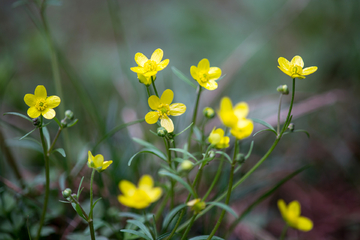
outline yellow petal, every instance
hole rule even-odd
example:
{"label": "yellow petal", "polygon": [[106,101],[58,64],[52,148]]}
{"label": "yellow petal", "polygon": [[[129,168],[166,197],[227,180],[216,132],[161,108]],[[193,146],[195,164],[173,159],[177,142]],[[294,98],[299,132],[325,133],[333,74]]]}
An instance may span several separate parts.
{"label": "yellow petal", "polygon": [[211,80],[208,81],[204,84],[202,85],[203,84],[199,84],[201,85],[205,88],[208,90],[215,90],[218,86],[218,85],[215,81]]}
{"label": "yellow petal", "polygon": [[35,97],[37,98],[41,98],[46,99],[47,95],[47,93],[46,88],[42,85],[38,85],[35,90]]}
{"label": "yellow petal", "polygon": [[153,187],[154,183],[152,177],[149,175],[143,175],[139,181],[138,185],[139,189],[145,190],[150,189]]}
{"label": "yellow petal", "polygon": [[298,201],[294,201],[290,202],[288,206],[287,213],[289,219],[294,219],[300,216],[301,209],[300,204]]}
{"label": "yellow petal", "polygon": [[216,133],[215,126],[214,128],[210,134],[208,138],[208,140],[210,144],[215,145],[219,143],[221,139],[221,138],[220,134]]}
{"label": "yellow petal", "polygon": [[144,74],[146,72],[145,68],[141,67],[131,67],[130,70],[137,73],[142,74]]}
{"label": "yellow petal", "polygon": [[290,62],[286,59],[282,57],[278,58],[278,60],[279,66],[277,66],[281,69],[284,69],[285,71],[289,71],[290,67]]}
{"label": "yellow petal", "polygon": [[50,108],[54,108],[58,106],[60,104],[61,100],[58,96],[48,96],[50,97],[46,98],[47,107]]}
{"label": "yellow petal", "polygon": [[278,205],[278,207],[282,216],[285,221],[287,221],[287,209],[285,201],[283,199],[279,199],[277,203]]}
{"label": "yellow petal", "polygon": [[119,187],[120,191],[126,196],[133,196],[136,190],[136,186],[132,183],[131,182],[126,180],[122,180],[121,182],[120,180]]}
{"label": "yellow petal", "polygon": [[153,53],[151,57],[151,60],[155,61],[156,63],[160,63],[161,59],[162,61],[163,55],[163,50],[159,48],[157,49],[153,52]]}
{"label": "yellow petal", "polygon": [[108,168],[113,162],[114,161],[109,160],[111,161],[104,161],[102,166],[102,170],[104,170]]}
{"label": "yellow petal", "polygon": [[151,77],[146,77],[142,74],[139,74],[138,72],[137,76],[140,82],[148,86],[151,85],[152,82]]}
{"label": "yellow petal", "polygon": [[40,116],[41,112],[39,111],[34,107],[30,107],[27,111],[28,116],[31,118],[36,118]]}
{"label": "yellow petal", "polygon": [[156,201],[161,197],[162,193],[162,189],[159,187],[154,187],[156,188],[152,188],[151,190],[146,191],[146,192],[150,198],[151,200],[151,202],[155,202]]}
{"label": "yellow petal", "polygon": [[49,119],[53,119],[56,115],[56,114],[55,110],[50,108],[46,108],[41,114],[45,117],[43,118]]}
{"label": "yellow petal", "polygon": [[208,76],[209,80],[214,80],[218,79],[221,75],[221,73],[222,73],[220,68],[216,67],[210,67],[210,69],[208,73],[209,74]]}
{"label": "yellow petal", "polygon": [[161,123],[160,121],[162,127],[164,127],[168,132],[169,133],[173,132],[174,130],[174,125],[172,121],[169,117],[165,115],[165,117],[164,115],[161,119]]}
{"label": "yellow petal", "polygon": [[222,99],[220,105],[220,109],[218,113],[220,119],[223,123],[226,126],[231,128],[235,126],[238,120],[232,108],[232,103],[230,99],[231,98],[225,97],[223,98]]}
{"label": "yellow petal", "polygon": [[198,70],[196,66],[191,66],[190,71],[191,75],[195,80],[198,79]]}
{"label": "yellow petal", "polygon": [[219,134],[220,137],[222,138],[224,135],[224,130],[220,128],[219,128],[215,130],[214,133]]}
{"label": "yellow petal", "polygon": [[249,108],[247,103],[245,102],[241,102],[237,104],[234,108],[234,112],[236,116],[240,119],[244,118],[248,115],[249,111]]}
{"label": "yellow petal", "polygon": [[162,69],[166,68],[169,63],[169,59],[166,59],[164,60],[157,65],[157,69],[155,70],[159,71],[164,70]]}
{"label": "yellow petal", "polygon": [[158,71],[150,71],[152,72],[147,72],[143,73],[145,77],[152,77],[156,76],[157,72]]}
{"label": "yellow petal", "polygon": [[174,103],[169,106],[170,108],[170,115],[174,116],[178,116],[183,114],[186,110],[186,106],[184,104],[180,103]]}
{"label": "yellow petal", "polygon": [[220,149],[229,147],[230,138],[228,137],[223,137],[217,145],[216,143],[216,148],[219,148]]}
{"label": "yellow petal", "polygon": [[99,154],[95,156],[94,155],[93,162],[95,166],[95,168],[98,168],[103,166],[104,158],[101,154]]}
{"label": "yellow petal", "polygon": [[301,57],[297,55],[296,57],[295,55],[291,61],[291,64],[294,65],[301,66],[302,68],[304,67],[304,63],[302,58]]}
{"label": "yellow petal", "polygon": [[308,218],[304,217],[300,217],[297,219],[297,223],[296,228],[302,231],[310,231],[313,227],[313,222]]}
{"label": "yellow petal", "polygon": [[148,100],[149,107],[153,110],[157,110],[160,104],[161,104],[160,99],[155,95],[153,95],[149,97]]}
{"label": "yellow petal", "polygon": [[164,91],[161,96],[160,102],[164,104],[171,104],[171,103],[173,100],[174,94],[172,90],[168,89]]}
{"label": "yellow petal", "polygon": [[36,98],[35,95],[31,94],[27,94],[24,96],[24,100],[26,104],[30,107],[35,106],[36,102]]}
{"label": "yellow petal", "polygon": [[149,124],[154,124],[158,121],[159,117],[159,116],[158,112],[153,111],[148,113],[147,113],[145,117],[145,121]]}
{"label": "yellow petal", "polygon": [[139,52],[135,54],[135,58],[134,58],[136,63],[140,66],[143,67],[144,65],[148,60],[148,58],[143,54]]}
{"label": "yellow petal", "polygon": [[92,161],[93,163],[93,158],[94,158],[91,152],[92,151],[88,151],[88,162],[90,165]]}
{"label": "yellow petal", "polygon": [[254,126],[252,121],[248,119],[240,119],[237,123],[237,125],[231,129],[231,134],[239,140],[244,139],[250,136],[253,131]]}
{"label": "yellow petal", "polygon": [[207,73],[209,72],[210,68],[210,64],[208,59],[205,58],[201,60],[198,64],[198,70],[202,72],[203,71]]}
{"label": "yellow petal", "polygon": [[314,73],[316,70],[317,72],[318,67],[314,66],[313,66],[311,67],[310,67],[303,69],[302,74],[304,75],[308,75]]}
{"label": "yellow petal", "polygon": [[291,77],[292,77],[292,73],[287,70],[282,68],[279,66],[277,67],[283,72]]}

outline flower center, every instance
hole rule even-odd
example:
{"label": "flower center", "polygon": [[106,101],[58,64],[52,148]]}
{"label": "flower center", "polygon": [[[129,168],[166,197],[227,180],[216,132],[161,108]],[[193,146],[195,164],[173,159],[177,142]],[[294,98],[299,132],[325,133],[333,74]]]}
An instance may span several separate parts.
{"label": "flower center", "polygon": [[156,62],[152,60],[148,60],[144,65],[144,67],[147,73],[148,72],[156,71],[157,67],[157,63]]}
{"label": "flower center", "polygon": [[199,79],[200,81],[205,83],[206,82],[208,81],[208,74],[205,72],[201,72],[199,75]]}
{"label": "flower center", "polygon": [[296,65],[292,67],[291,70],[292,74],[296,74],[301,75],[302,73],[302,68],[300,66],[296,66]]}
{"label": "flower center", "polygon": [[47,108],[47,104],[45,100],[46,99],[41,98],[37,100],[35,106],[35,108],[39,111],[43,111]]}
{"label": "flower center", "polygon": [[160,116],[169,115],[170,109],[168,104],[160,104],[158,108],[158,113],[159,111]]}

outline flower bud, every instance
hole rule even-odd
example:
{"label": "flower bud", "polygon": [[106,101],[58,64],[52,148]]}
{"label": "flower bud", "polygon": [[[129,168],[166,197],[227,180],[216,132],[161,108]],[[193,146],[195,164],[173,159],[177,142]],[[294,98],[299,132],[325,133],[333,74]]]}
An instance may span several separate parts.
{"label": "flower bud", "polygon": [[213,151],[209,151],[208,154],[209,157],[212,158],[215,156],[215,152]]}
{"label": "flower bud", "polygon": [[157,130],[157,135],[160,137],[165,137],[166,136],[168,132],[167,131],[164,127],[159,127]]}
{"label": "flower bud", "polygon": [[289,90],[287,85],[281,85],[277,87],[277,91],[285,95],[288,95],[289,94]]}
{"label": "flower bud", "polygon": [[288,128],[292,133],[295,129],[295,125],[292,123],[291,122],[288,126]]}
{"label": "flower bud", "polygon": [[74,117],[74,115],[72,111],[70,110],[66,110],[65,113],[66,118],[69,118],[67,119],[72,120]]}
{"label": "flower bud", "polygon": [[188,160],[184,160],[180,165],[179,168],[182,170],[189,171],[193,169],[194,165],[192,162]]}
{"label": "flower bud", "polygon": [[245,155],[241,153],[238,153],[236,156],[236,161],[240,162],[238,163],[243,163],[245,160]]}
{"label": "flower bud", "polygon": [[65,119],[61,120],[61,126],[62,128],[66,128],[67,127],[67,123]]}
{"label": "flower bud", "polygon": [[64,198],[69,198],[71,196],[72,190],[70,188],[66,188],[66,189],[62,191],[62,194]]}
{"label": "flower bud", "polygon": [[187,206],[191,207],[191,208],[195,213],[199,213],[200,212],[204,209],[205,209],[206,205],[205,202],[201,201],[201,199],[197,198],[199,199],[195,199],[187,203]]}
{"label": "flower bud", "polygon": [[203,113],[206,118],[211,119],[215,116],[215,112],[214,109],[213,109],[209,107],[205,107],[203,110]]}
{"label": "flower bud", "polygon": [[40,124],[40,119],[39,118],[35,118],[33,119],[32,119],[34,126],[39,126]]}

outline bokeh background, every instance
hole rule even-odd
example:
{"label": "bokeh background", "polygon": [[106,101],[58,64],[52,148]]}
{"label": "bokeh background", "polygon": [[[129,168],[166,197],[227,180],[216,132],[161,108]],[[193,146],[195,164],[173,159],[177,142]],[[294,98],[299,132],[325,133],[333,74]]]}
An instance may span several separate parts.
{"label": "bokeh background", "polygon": [[[61,105],[57,109],[57,118],[62,119],[66,109],[72,110],[80,123],[65,130],[57,145],[66,149],[67,158],[54,154],[51,160],[51,210],[47,225],[47,239],[81,239],[85,224],[75,217],[75,212],[68,206],[57,201],[62,198],[61,191],[65,186],[76,190],[81,177],[85,176],[84,202],[87,198],[90,173],[86,166],[88,149],[115,161],[110,168],[97,177],[96,195],[104,197],[96,209],[97,218],[102,219],[101,234],[110,239],[120,239],[113,231],[124,227],[124,221],[116,213],[127,210],[117,202],[118,183],[122,178],[136,182],[142,174],[150,174],[159,182],[165,182],[157,173],[161,167],[157,158],[141,154],[129,168],[126,162],[142,147],[130,139],[136,137],[149,141],[162,148],[162,141],[151,134],[157,128],[143,122],[121,130],[100,143],[101,138],[121,124],[143,118],[148,111],[146,90],[129,68],[137,65],[133,58],[137,51],[149,57],[156,48],[164,49],[164,58],[170,59],[169,67],[158,73],[156,82],[159,92],[169,88],[176,92],[174,101],[186,104],[188,110],[184,116],[173,118],[178,132],[190,123],[196,97],[195,90],[175,76],[171,67],[175,67],[191,79],[189,69],[203,58],[208,58],[212,66],[221,67],[224,76],[216,91],[205,91],[201,98],[200,109],[206,106],[218,108],[221,97],[228,96],[235,102],[246,101],[250,106],[250,117],[263,119],[275,126],[279,95],[275,88],[282,83],[291,86],[291,79],[277,68],[277,59],[281,56],[289,59],[300,54],[306,66],[318,66],[318,71],[303,80],[297,80],[293,122],[297,129],[306,129],[310,134],[297,133],[286,135],[266,162],[232,195],[231,205],[238,214],[288,174],[308,164],[309,168],[282,186],[258,206],[238,225],[229,239],[278,239],[284,225],[275,203],[281,198],[288,202],[296,199],[301,203],[303,214],[314,221],[314,230],[304,233],[289,229],[288,239],[360,239],[359,90],[360,64],[360,2],[356,0],[341,1],[337,0],[317,1],[306,0],[172,1],[139,1],[49,0],[46,14],[48,25],[58,57],[62,88]],[[56,95],[51,62],[51,49],[45,36],[37,1],[18,1],[2,0],[0,6],[0,111],[26,113],[27,107],[22,99],[26,93],[32,93],[37,85],[45,85],[49,95]],[[31,138],[40,139],[37,132],[22,141],[17,140],[34,127],[27,121],[15,116],[6,115],[1,117],[0,195],[1,199],[0,230],[7,239],[26,239],[26,224],[33,232],[43,197],[44,170],[41,149]],[[238,178],[257,162],[272,144],[274,136],[266,132],[244,140],[241,151],[247,152],[251,141],[255,141],[253,153],[236,177]],[[195,224],[191,236],[209,234],[220,212],[213,210]],[[204,189],[215,174],[217,163],[208,166],[202,185]],[[26,183],[24,190],[15,176],[11,162],[16,162]],[[220,192],[227,188],[227,167],[215,192]],[[228,215],[217,235],[224,236],[233,219]],[[216,118],[207,125],[206,132],[221,124]],[[47,126],[52,138],[58,129],[55,122]],[[290,97],[283,98],[284,118]],[[178,144],[182,147],[186,138],[185,134],[179,137]],[[185,192],[179,191],[179,200],[185,197]],[[258,131],[262,125],[256,125]]]}

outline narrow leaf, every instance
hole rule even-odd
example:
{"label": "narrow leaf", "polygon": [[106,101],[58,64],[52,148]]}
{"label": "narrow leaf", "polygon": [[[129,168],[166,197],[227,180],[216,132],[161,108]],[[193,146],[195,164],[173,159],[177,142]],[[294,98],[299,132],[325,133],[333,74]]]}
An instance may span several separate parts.
{"label": "narrow leaf", "polygon": [[77,195],[77,199],[79,199],[80,194],[82,190],[81,187],[82,183],[84,179],[84,177],[82,177],[80,182],[79,185]]}
{"label": "narrow leaf", "polygon": [[135,225],[141,229],[145,235],[149,237],[149,239],[153,239],[153,238],[149,230],[144,224],[144,223],[141,222],[137,220],[128,220],[127,222]]}
{"label": "narrow leaf", "polygon": [[254,118],[250,118],[251,120],[255,122],[263,125],[274,131],[276,134],[276,130],[268,123],[260,119]]}
{"label": "narrow leaf", "polygon": [[173,72],[175,75],[186,83],[188,84],[195,89],[197,88],[195,84],[189,79],[179,70],[175,67],[174,66],[171,68]]}
{"label": "narrow leaf", "polygon": [[258,131],[254,134],[252,135],[255,136],[260,133],[262,132],[269,131],[270,131],[276,134],[277,136],[277,133],[270,129],[263,129]]}
{"label": "narrow leaf", "polygon": [[43,131],[43,134],[45,138],[47,146],[47,150],[49,150],[50,146],[50,135],[47,128],[46,127],[42,127]]}
{"label": "narrow leaf", "polygon": [[151,240],[153,239],[146,236],[146,235],[141,232],[133,230],[127,229],[123,229],[119,231],[123,232],[130,233],[145,239],[147,240]]}
{"label": "narrow leaf", "polygon": [[254,141],[252,141],[250,145],[249,151],[248,152],[246,156],[245,155],[245,160],[249,158],[251,154],[253,149]]}
{"label": "narrow leaf", "polygon": [[66,127],[69,128],[75,125],[76,123],[77,125],[78,119],[76,119],[68,123]]}
{"label": "narrow leaf", "polygon": [[21,140],[25,138],[37,129],[38,128],[35,128],[20,138],[19,140]]}
{"label": "narrow leaf", "polygon": [[221,208],[225,210],[234,216],[234,217],[238,218],[238,215],[237,214],[232,208],[225,204],[220,202],[207,202],[206,204],[210,205],[214,205]]}
{"label": "narrow leaf", "polygon": [[[203,236],[199,236],[192,238],[188,239],[190,240],[205,240],[211,235],[201,235]],[[215,236],[214,236],[210,239],[215,240],[223,240],[225,239]]]}
{"label": "narrow leaf", "polygon": [[193,125],[193,122],[183,130],[175,135],[175,137],[178,136],[183,133]]}
{"label": "narrow leaf", "polygon": [[165,233],[161,235],[157,238],[157,240],[161,240],[165,238],[170,235],[170,232],[166,232],[168,233]]}
{"label": "narrow leaf", "polygon": [[132,156],[128,162],[128,166],[130,166],[133,160],[138,154],[145,153],[150,153],[156,156],[165,161],[167,161],[165,156],[160,150],[152,149],[148,149],[146,148],[142,150],[143,151],[138,152]]}
{"label": "narrow leaf", "polygon": [[216,151],[215,153],[222,155],[231,163],[232,163],[232,161],[229,155],[224,152],[220,151]]}
{"label": "narrow leaf", "polygon": [[188,206],[186,204],[182,204],[178,206],[171,210],[166,216],[163,221],[163,225],[162,223],[163,229],[167,229],[168,226],[174,218],[179,211],[184,208]]}
{"label": "narrow leaf", "polygon": [[195,197],[196,197],[195,192],[194,194],[193,190],[189,184],[185,182],[182,178],[176,175],[171,173],[164,170],[160,170],[159,173],[159,175],[168,176],[172,178],[181,184]]}
{"label": "narrow leaf", "polygon": [[52,153],[56,152],[60,153],[63,157],[66,157],[66,154],[64,149],[62,148],[56,148],[58,149],[54,149],[52,152]]}
{"label": "narrow leaf", "polygon": [[56,123],[57,123],[60,128],[61,128],[61,124],[59,120],[55,117],[53,118]]}
{"label": "narrow leaf", "polygon": [[309,135],[308,131],[300,129],[292,131],[295,132],[301,132],[305,133],[308,137],[309,139],[310,137],[310,133]]}
{"label": "narrow leaf", "polygon": [[157,149],[157,150],[159,149],[152,144],[148,142],[138,138],[132,138],[133,140],[134,141],[143,146],[147,148]]}
{"label": "narrow leaf", "polygon": [[19,113],[13,112],[8,112],[3,114],[4,115],[15,115],[23,118],[31,122],[32,123],[33,122],[31,118],[30,118],[25,115]]}
{"label": "narrow leaf", "polygon": [[169,148],[169,150],[183,153],[185,155],[187,155],[193,159],[197,162],[197,160],[192,154],[187,151],[183,149],[177,148]]}

